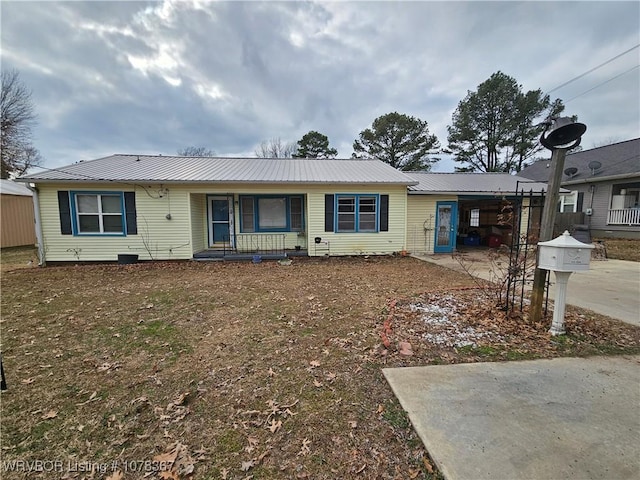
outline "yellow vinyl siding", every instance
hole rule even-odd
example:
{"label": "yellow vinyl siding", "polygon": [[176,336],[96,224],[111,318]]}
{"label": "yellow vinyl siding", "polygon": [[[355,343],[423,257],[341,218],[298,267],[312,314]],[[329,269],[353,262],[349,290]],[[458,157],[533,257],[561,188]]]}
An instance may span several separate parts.
{"label": "yellow vinyl siding", "polygon": [[[119,253],[138,254],[140,259],[186,259],[192,256],[189,232],[190,224],[188,196],[185,191],[171,188],[169,194],[158,195],[159,186],[146,187],[112,184],[63,184],[57,185],[39,184],[42,228],[44,239],[44,248],[47,261],[115,261]],[[138,234],[123,236],[78,236],[61,234],[57,194],[59,190],[69,191],[110,192],[135,191],[136,197],[137,223]],[[171,219],[166,218],[167,214],[171,214]]]}
{"label": "yellow vinyl siding", "polygon": [[454,195],[407,195],[407,216],[406,227],[407,249],[410,253],[423,254],[433,254],[434,249],[436,214],[436,206],[438,201],[452,201],[456,202],[459,199]]}
{"label": "yellow vinyl siding", "polygon": [[191,238],[192,246],[192,253],[198,252],[207,248],[207,203],[205,194],[197,193],[189,193],[190,203]]}
{"label": "yellow vinyl siding", "polygon": [[[285,232],[285,248],[292,249],[297,245],[308,250],[309,255],[324,255],[327,251],[315,251],[314,237],[320,237],[329,243],[330,255],[387,254],[403,250],[405,246],[405,225],[407,198],[405,186],[373,185],[314,185],[258,184],[248,185],[228,184],[152,185],[109,184],[39,184],[39,190],[46,261],[116,261],[118,253],[135,253],[142,260],[157,259],[190,259],[194,253],[206,249],[208,244],[207,196],[212,195],[228,195],[233,198],[236,235],[242,235],[239,231],[240,220],[237,202],[240,195],[301,195],[304,199],[304,235],[300,236],[297,232]],[[57,194],[59,190],[109,192],[135,191],[138,234],[123,236],[78,236],[61,234]],[[389,194],[389,231],[374,233],[337,233],[324,231],[324,194]]]}

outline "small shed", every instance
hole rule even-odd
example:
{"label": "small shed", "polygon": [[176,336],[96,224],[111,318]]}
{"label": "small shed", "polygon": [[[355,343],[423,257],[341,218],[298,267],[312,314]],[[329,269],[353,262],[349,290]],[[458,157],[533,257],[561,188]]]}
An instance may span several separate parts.
{"label": "small shed", "polygon": [[1,248],[9,247],[33,245],[36,243],[34,210],[33,201],[33,193],[25,186],[10,180],[1,179],[0,182],[0,224]]}

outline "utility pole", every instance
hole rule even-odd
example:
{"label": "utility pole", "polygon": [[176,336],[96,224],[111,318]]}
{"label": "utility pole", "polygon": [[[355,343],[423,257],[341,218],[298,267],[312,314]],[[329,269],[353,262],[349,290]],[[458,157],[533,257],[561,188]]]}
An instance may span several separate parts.
{"label": "utility pole", "polygon": [[[541,135],[540,142],[544,147],[552,151],[551,166],[551,174],[545,199],[540,227],[539,242],[551,240],[552,238],[558,200],[566,153],[580,144],[581,138],[587,128],[584,124],[575,122],[571,117],[561,117],[547,120],[545,129]],[[548,271],[537,267],[538,259],[534,276],[529,314],[529,320],[533,323],[540,322],[542,315],[542,306],[544,295],[544,290]],[[545,137],[545,133],[552,126],[551,132]]]}
{"label": "utility pole", "polygon": [[[541,222],[539,237],[538,242],[548,241],[552,239],[557,207],[559,196],[559,192],[567,149],[559,148],[555,148],[552,153],[551,164],[551,176],[548,185],[548,189],[545,197]],[[532,323],[539,322],[542,316],[542,306],[545,287],[548,271],[540,268],[535,269],[533,282],[529,318]]]}

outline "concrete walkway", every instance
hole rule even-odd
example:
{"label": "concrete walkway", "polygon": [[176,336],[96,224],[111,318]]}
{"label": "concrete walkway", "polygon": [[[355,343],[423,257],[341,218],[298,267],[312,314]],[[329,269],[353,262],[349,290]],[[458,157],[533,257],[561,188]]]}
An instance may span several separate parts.
{"label": "concrete walkway", "polygon": [[618,357],[567,358],[518,362],[484,363],[384,369],[384,374],[434,461],[447,480],[582,479],[640,479],[640,356]]}
{"label": "concrete walkway", "polygon": [[[607,316],[640,326],[640,263],[627,261],[609,259],[609,260],[591,262],[589,271],[573,273],[569,279],[567,290],[567,303],[573,305],[582,307]],[[462,252],[463,263],[470,273],[480,278],[492,280],[492,267],[487,257],[488,251],[480,249]],[[447,254],[437,255],[413,255],[417,258],[449,268],[463,272],[464,268],[454,256]],[[555,292],[554,281],[554,274],[551,274],[552,285],[549,293],[552,300]],[[508,266],[509,259],[507,254],[502,260],[504,266]]]}

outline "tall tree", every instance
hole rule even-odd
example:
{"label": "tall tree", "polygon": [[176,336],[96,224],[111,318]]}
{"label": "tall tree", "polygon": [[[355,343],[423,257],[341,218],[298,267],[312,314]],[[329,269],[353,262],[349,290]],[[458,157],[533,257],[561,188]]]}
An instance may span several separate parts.
{"label": "tall tree", "polygon": [[293,155],[294,158],[335,158],[338,153],[336,149],[329,147],[329,140],[327,136],[316,131],[308,131],[297,143],[297,150]]}
{"label": "tall tree", "polygon": [[185,148],[177,150],[178,155],[186,157],[210,157],[215,156],[215,151],[206,147],[200,146],[198,147],[194,146],[190,146]]}
{"label": "tall tree", "polygon": [[469,91],[464,99],[460,101],[452,117],[452,124],[448,126],[448,152],[454,154],[454,161],[464,165],[455,169],[459,171],[506,172],[520,171],[533,156],[543,148],[537,140],[545,127],[540,123],[546,117],[559,115],[565,108],[560,99],[551,101],[549,95],[544,95],[541,90],[533,90],[525,93],[515,79],[499,71],[479,86],[476,92]]}
{"label": "tall tree", "polygon": [[430,156],[438,152],[440,145],[436,136],[429,133],[427,122],[408,115],[392,112],[375,119],[371,127],[360,132],[359,139],[354,141],[353,147],[354,151],[352,157],[376,158],[383,161],[400,170],[409,171],[417,170],[428,171],[438,159]]}
{"label": "tall tree", "polygon": [[264,140],[255,151],[256,157],[265,158],[292,158],[292,156],[296,150],[296,144],[292,142],[283,142],[279,137],[275,137],[269,140]]}
{"label": "tall tree", "polygon": [[19,74],[15,69],[8,71],[2,71],[1,78],[0,111],[0,158],[1,162],[0,177],[4,179],[24,174],[29,168],[42,165],[42,157],[32,143],[32,128],[36,119],[30,91],[20,79]]}

